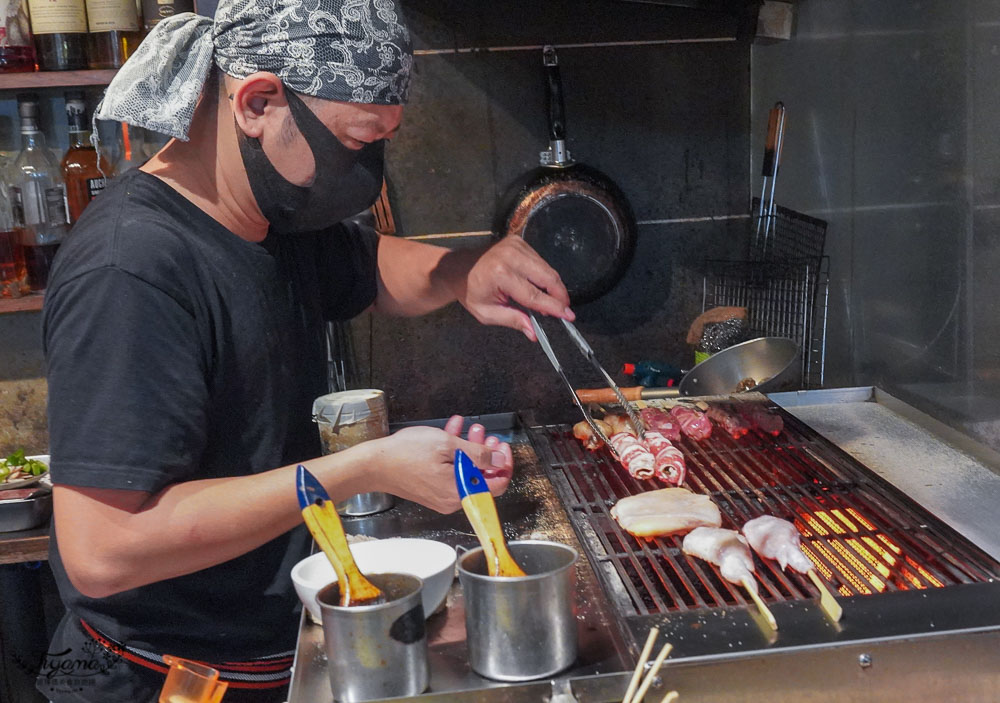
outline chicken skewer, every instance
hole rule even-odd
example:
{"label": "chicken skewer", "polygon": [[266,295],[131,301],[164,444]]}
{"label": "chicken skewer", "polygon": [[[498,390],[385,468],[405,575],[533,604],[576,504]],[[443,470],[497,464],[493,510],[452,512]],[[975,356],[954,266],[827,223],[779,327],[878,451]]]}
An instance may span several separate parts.
{"label": "chicken skewer", "polygon": [[762,557],[776,560],[784,571],[789,565],[793,570],[807,575],[820,592],[820,605],[825,614],[836,623],[842,616],[842,608],[831,593],[819,578],[814,564],[801,550],[800,534],[793,523],[773,516],[762,516],[746,522],[742,530],[749,545]]}
{"label": "chicken skewer", "polygon": [[682,544],[682,551],[686,554],[700,558],[719,567],[721,576],[731,583],[743,586],[754,601],[760,613],[773,631],[778,629],[776,620],[759,595],[757,584],[754,578],[755,569],[752,556],[746,539],[734,530],[710,527],[698,527],[686,535]]}

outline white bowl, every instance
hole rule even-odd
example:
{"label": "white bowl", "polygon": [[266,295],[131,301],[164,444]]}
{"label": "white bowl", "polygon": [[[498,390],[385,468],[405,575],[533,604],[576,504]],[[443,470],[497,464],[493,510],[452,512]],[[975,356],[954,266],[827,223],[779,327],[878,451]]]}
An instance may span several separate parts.
{"label": "white bowl", "polygon": [[[411,574],[423,579],[422,603],[426,618],[434,613],[444,600],[453,581],[455,572],[456,550],[445,543],[431,540],[411,538],[393,538],[353,543],[350,548],[360,571],[364,574],[397,573]],[[337,580],[335,571],[324,553],[318,552],[297,563],[290,572],[297,595],[316,622],[321,622],[321,612],[316,597],[318,591]]]}

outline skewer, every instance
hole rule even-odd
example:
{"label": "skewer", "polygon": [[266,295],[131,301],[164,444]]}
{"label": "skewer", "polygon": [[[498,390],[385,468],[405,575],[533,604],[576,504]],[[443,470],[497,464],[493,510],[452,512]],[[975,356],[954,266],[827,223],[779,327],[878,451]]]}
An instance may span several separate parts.
{"label": "skewer", "polygon": [[843,611],[841,606],[819,577],[814,568],[806,573],[820,592],[820,605],[825,614],[834,622],[839,622],[842,616]]}
{"label": "skewer", "polygon": [[661,701],[661,703],[671,703],[679,698],[679,693],[675,690],[667,693]]}
{"label": "skewer", "polygon": [[641,703],[646,693],[659,673],[664,661],[672,649],[672,645],[668,643],[664,645],[642,683],[631,703]]}
{"label": "skewer", "polygon": [[622,703],[629,703],[639,684],[642,672],[649,657],[659,631],[655,626],[651,628],[628,686],[625,695],[622,700]]}
{"label": "skewer", "polygon": [[767,607],[749,580],[745,578],[742,582],[743,587],[747,590],[749,594],[754,601],[761,615],[764,617],[771,629],[776,631],[778,627],[777,623],[772,613]]}

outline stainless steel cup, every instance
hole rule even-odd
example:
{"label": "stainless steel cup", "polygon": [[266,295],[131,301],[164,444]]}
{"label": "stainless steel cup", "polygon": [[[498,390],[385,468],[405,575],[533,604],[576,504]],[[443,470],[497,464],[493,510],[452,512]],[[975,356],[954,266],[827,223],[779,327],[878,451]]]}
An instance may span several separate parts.
{"label": "stainless steel cup", "polygon": [[321,609],[330,683],[335,701],[347,703],[400,696],[413,696],[421,693],[428,687],[429,675],[425,621],[421,598],[423,583],[419,577],[403,574],[375,574],[365,576],[383,592],[387,601],[382,604],[339,607],[339,587],[335,582],[316,594]]}
{"label": "stainless steel cup", "polygon": [[357,494],[346,500],[336,503],[335,507],[339,515],[352,517],[359,516],[366,516],[385,511],[393,507],[394,503],[394,496],[381,492],[368,492]]}
{"label": "stainless steel cup", "polygon": [[458,570],[465,600],[468,655],[471,668],[484,677],[504,681],[528,680],[552,675],[570,666],[577,656],[577,625],[573,613],[574,576],[578,554],[575,549],[559,543],[536,541],[514,541],[509,544],[510,552],[528,576],[511,578],[488,576],[482,548],[471,550],[458,559]]}

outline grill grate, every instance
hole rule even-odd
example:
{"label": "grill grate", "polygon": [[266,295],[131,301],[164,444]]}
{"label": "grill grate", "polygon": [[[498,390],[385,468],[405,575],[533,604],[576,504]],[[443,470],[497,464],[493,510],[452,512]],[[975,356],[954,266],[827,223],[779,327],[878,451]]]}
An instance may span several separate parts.
{"label": "grill grate", "polygon": [[[723,514],[723,527],[738,529],[749,519],[766,514],[793,520],[802,536],[803,549],[825,580],[844,596],[944,587],[1000,579],[1000,564],[797,419],[779,409],[786,427],[777,438],[755,431],[737,441],[717,428],[710,439],[699,443],[684,437],[676,443],[688,460],[688,488],[711,496]],[[608,513],[618,499],[663,486],[655,481],[638,481],[626,473],[605,450],[589,453],[573,438],[568,424],[532,427],[528,434],[612,600],[618,602],[623,615],[645,615],[747,604],[749,597],[738,587],[720,578],[717,567],[682,554],[680,535],[641,541],[622,530]],[[805,575],[781,571],[777,563],[754,556],[761,595],[769,603],[814,598],[815,590]]]}

